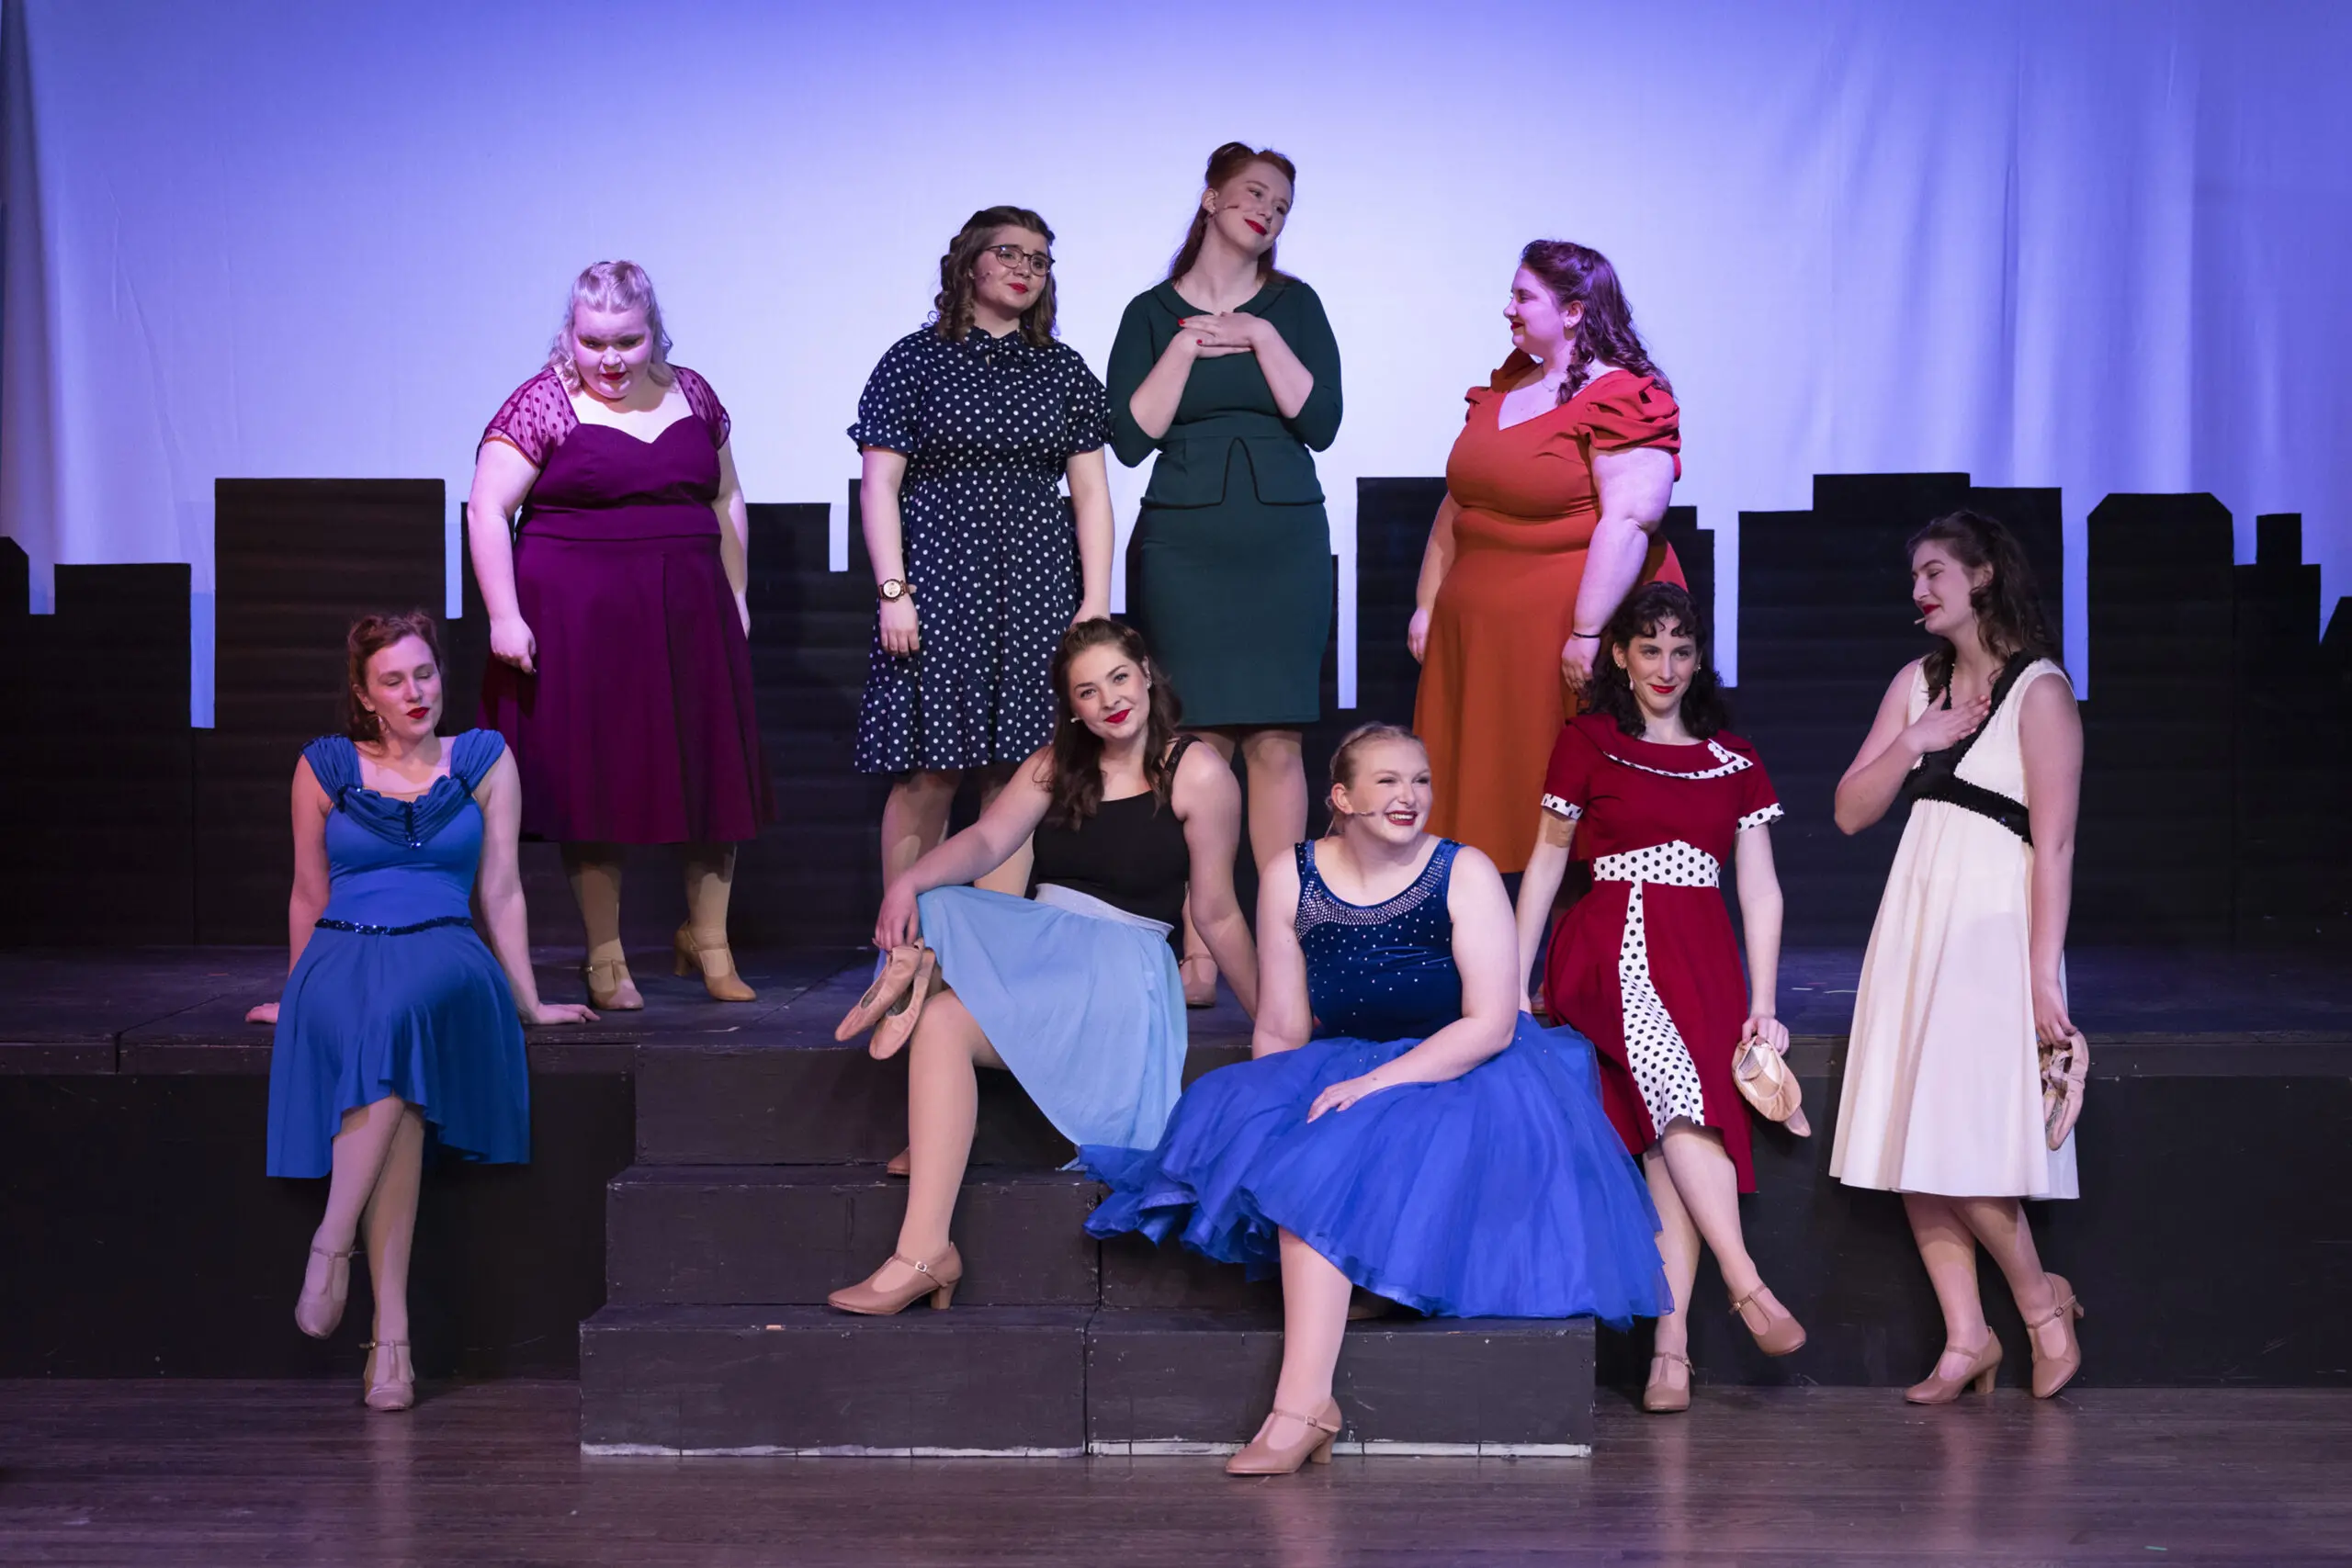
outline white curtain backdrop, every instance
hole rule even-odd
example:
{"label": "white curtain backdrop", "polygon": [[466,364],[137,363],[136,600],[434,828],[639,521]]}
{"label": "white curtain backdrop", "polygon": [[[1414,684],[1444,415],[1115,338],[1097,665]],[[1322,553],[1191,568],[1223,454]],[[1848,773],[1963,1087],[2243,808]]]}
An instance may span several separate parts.
{"label": "white curtain backdrop", "polygon": [[[1065,337],[1100,369],[1125,300],[1160,276],[1210,146],[1237,136],[1290,152],[1302,172],[1283,262],[1322,292],[1347,359],[1347,423],[1323,466],[1342,564],[1352,564],[1354,479],[1441,472],[1461,401],[1507,350],[1498,311],[1521,243],[1564,235],[1608,252],[1686,409],[1686,501],[1718,536],[1724,663],[1736,668],[1737,513],[1805,506],[1815,472],[1965,469],[1985,484],[2064,486],[2073,570],[2069,662],[2086,669],[2082,518],[2109,491],[2210,490],[2237,514],[2243,556],[2258,511],[2301,511],[2331,597],[2352,590],[2345,258],[2352,240],[2352,7],[2239,0],[1748,0],[1670,6],[1456,3],[1011,7],[517,0],[320,6],[295,0],[5,0],[5,316],[0,332],[0,524],[33,558],[39,608],[54,563],[187,559],[198,590],[197,720],[209,721],[211,494],[216,477],[444,477],[461,496],[482,422],[542,359],[568,277],[591,259],[633,256],[657,278],[683,361],[708,375],[734,412],[738,465],[754,500],[834,502],[856,462],[842,432],[875,357],[924,316],[941,247],[968,211],[1001,200],[1039,208],[1057,228]],[[1123,528],[1141,483],[1122,479]]]}

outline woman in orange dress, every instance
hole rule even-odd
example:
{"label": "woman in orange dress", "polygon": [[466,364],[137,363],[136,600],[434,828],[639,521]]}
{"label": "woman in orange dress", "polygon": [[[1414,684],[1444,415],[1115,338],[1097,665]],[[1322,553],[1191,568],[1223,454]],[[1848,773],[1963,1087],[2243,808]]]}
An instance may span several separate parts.
{"label": "woman in orange dress", "polygon": [[1506,875],[1524,870],[1533,847],[1534,827],[1524,803],[1541,795],[1551,748],[1589,673],[1599,634],[1633,588],[1650,580],[1685,582],[1670,547],[1654,540],[1679,472],[1679,406],[1635,331],[1612,266],[1599,252],[1565,241],[1536,241],[1523,250],[1506,310],[1514,351],[1485,387],[1469,389],[1466,423],[1448,458],[1446,496],[1434,519],[1420,573],[1408,645],[1422,665],[1413,727],[1429,749],[1435,801],[1429,830],[1480,848]]}

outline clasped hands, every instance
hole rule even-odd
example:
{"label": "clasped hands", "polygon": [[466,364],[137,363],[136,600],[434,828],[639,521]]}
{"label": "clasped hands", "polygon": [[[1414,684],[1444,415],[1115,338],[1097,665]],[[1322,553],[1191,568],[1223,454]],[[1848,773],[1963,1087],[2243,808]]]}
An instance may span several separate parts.
{"label": "clasped hands", "polygon": [[1215,358],[1235,354],[1254,353],[1266,334],[1276,330],[1262,317],[1241,311],[1227,311],[1182,318],[1179,330],[1190,343],[1195,358]]}

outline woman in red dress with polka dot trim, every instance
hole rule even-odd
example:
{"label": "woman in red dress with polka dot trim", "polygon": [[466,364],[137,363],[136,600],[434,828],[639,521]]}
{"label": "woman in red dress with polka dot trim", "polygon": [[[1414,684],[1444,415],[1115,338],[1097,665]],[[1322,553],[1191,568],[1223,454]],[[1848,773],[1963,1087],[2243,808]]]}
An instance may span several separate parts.
{"label": "woman in red dress with polka dot trim", "polygon": [[[1645,1409],[1682,1410],[1689,1405],[1688,1315],[1701,1239],[1713,1251],[1737,1314],[1767,1354],[1788,1355],[1804,1344],[1804,1332],[1763,1283],[1743,1243],[1736,1197],[1755,1189],[1747,1108],[1733,1081],[1733,1055],[1748,1040],[1785,1054],[1788,1037],[1774,1010],[1782,905],[1765,825],[1783,814],[1764,769],[1747,742],[1723,729],[1724,705],[1703,654],[1704,625],[1681,587],[1658,581],[1639,588],[1609,620],[1589,691],[1592,710],[1568,720],[1551,757],[1535,845],[1518,896],[1521,976],[1532,969],[1570,853],[1592,862],[1595,886],[1564,916],[1544,968],[1549,1011],[1595,1042],[1605,1108],[1629,1149],[1641,1159],[1662,1224],[1658,1240],[1676,1308],[1657,1324]],[[1736,943],[1719,888],[1722,865],[1736,855],[1751,984],[1744,985]]]}

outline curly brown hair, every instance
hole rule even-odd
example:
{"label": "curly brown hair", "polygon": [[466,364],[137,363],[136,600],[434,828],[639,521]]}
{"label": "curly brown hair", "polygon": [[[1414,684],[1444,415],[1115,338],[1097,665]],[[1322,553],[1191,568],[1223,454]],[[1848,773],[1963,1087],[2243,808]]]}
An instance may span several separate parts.
{"label": "curly brown hair", "polygon": [[[1971,591],[1971,608],[1977,620],[1979,637],[1988,652],[2003,661],[2022,653],[2037,659],[2056,659],[2055,645],[2041,614],[2034,575],[2020,543],[2005,525],[1987,514],[1962,508],[1932,520],[1909,537],[1905,546],[1906,566],[1924,544],[1939,544],[1971,573],[1989,566],[1993,573],[1983,586]],[[1921,663],[1931,700],[1948,690],[1957,651],[1951,640],[1939,637]]]}
{"label": "curly brown hair", "polygon": [[1056,722],[1051,750],[1047,824],[1074,830],[1100,808],[1102,797],[1102,758],[1104,742],[1077,716],[1069,695],[1069,670],[1076,658],[1091,649],[1113,645],[1145,674],[1149,684],[1142,764],[1159,808],[1169,805],[1176,771],[1170,755],[1182,708],[1172,686],[1152,662],[1141,634],[1124,623],[1099,617],[1077,623],[1065,633],[1054,655],[1050,672],[1056,705]]}
{"label": "curly brown hair", "polygon": [[1628,671],[1617,662],[1614,651],[1639,637],[1655,636],[1670,622],[1697,645],[1697,666],[1679,709],[1684,726],[1698,739],[1707,739],[1729,726],[1730,714],[1718,679],[1712,668],[1710,630],[1695,602],[1684,588],[1669,582],[1651,581],[1628,595],[1602,630],[1584,700],[1586,709],[1609,716],[1624,735],[1640,739],[1646,731],[1646,719],[1633,691]]}
{"label": "curly brown hair", "polygon": [[[1255,163],[1263,163],[1278,171],[1295,192],[1296,182],[1295,166],[1290,158],[1272,149],[1253,149],[1242,141],[1229,141],[1217,147],[1209,156],[1204,172],[1204,191],[1219,188]],[[1167,276],[1170,280],[1180,277],[1194,265],[1203,247],[1209,222],[1209,212],[1197,203],[1185,239],[1172,257]],[[1261,283],[1283,276],[1275,265],[1276,245],[1271,245],[1258,260]]]}
{"label": "curly brown hair", "polygon": [[[934,331],[944,342],[961,343],[973,325],[973,299],[978,258],[992,245],[997,230],[1007,227],[1022,228],[1044,235],[1050,249],[1055,234],[1035,211],[1001,204],[975,211],[951,242],[940,263],[940,289],[934,299]],[[1018,330],[1023,341],[1034,346],[1046,346],[1056,336],[1057,286],[1051,270],[1039,281],[1037,299],[1021,313]]]}
{"label": "curly brown hair", "polygon": [[1566,403],[1586,383],[1589,364],[1603,363],[1651,378],[1670,393],[1670,382],[1653,362],[1635,327],[1614,267],[1601,253],[1573,242],[1539,239],[1523,247],[1519,265],[1538,276],[1563,311],[1575,303],[1584,306],[1570,348],[1571,365],[1558,390],[1558,402]]}
{"label": "curly brown hair", "polygon": [[376,741],[381,739],[378,718],[361,701],[368,663],[377,653],[411,636],[424,643],[437,666],[442,659],[435,618],[422,608],[402,614],[375,614],[363,616],[351,626],[346,637],[346,681],[343,703],[345,733],[354,741]]}

